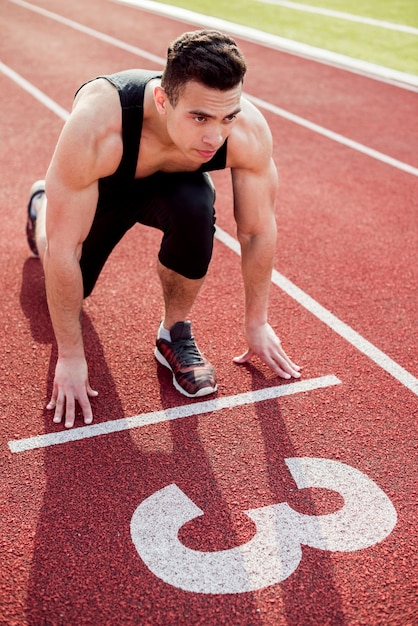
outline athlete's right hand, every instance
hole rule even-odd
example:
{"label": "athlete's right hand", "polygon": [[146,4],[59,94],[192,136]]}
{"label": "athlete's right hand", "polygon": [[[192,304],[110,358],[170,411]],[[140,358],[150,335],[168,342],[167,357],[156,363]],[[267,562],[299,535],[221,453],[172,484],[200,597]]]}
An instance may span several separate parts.
{"label": "athlete's right hand", "polygon": [[70,428],[74,425],[77,401],[82,411],[85,424],[91,424],[93,420],[93,414],[89,398],[98,395],[98,392],[93,390],[89,384],[87,363],[85,357],[76,356],[78,357],[59,357],[57,362],[53,387],[52,397],[46,408],[49,410],[55,410],[53,421],[55,423],[61,423],[64,417],[64,424],[66,428]]}

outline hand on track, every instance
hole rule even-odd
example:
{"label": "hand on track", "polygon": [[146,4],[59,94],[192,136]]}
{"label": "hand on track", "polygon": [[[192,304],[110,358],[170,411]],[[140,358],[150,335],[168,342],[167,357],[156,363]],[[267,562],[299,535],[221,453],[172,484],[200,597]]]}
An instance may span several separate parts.
{"label": "hand on track", "polygon": [[93,414],[89,398],[90,397],[98,396],[98,392],[93,390],[90,385],[88,379],[88,370],[86,361],[84,357],[76,357],[68,358],[60,357],[57,362],[52,397],[46,408],[49,410],[55,410],[53,421],[55,423],[61,423],[64,417],[64,423],[66,428],[71,428],[75,423],[76,400],[81,408],[85,424],[91,424],[93,420]]}
{"label": "hand on track", "polygon": [[296,378],[300,378],[300,367],[293,362],[288,356],[282,347],[280,340],[270,325],[266,323],[246,332],[247,343],[249,347],[243,354],[234,358],[233,361],[238,364],[242,364],[247,362],[251,359],[253,355],[257,355],[269,368],[279,376],[285,379]]}

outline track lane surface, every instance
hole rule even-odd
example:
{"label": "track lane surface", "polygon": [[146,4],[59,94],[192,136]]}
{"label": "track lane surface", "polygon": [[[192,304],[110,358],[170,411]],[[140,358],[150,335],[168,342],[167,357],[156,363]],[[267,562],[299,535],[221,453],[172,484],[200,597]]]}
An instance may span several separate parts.
{"label": "track lane surface", "polygon": [[[4,323],[2,381],[7,393],[1,400],[5,451],[2,471],[8,486],[2,513],[5,556],[1,591],[9,623],[116,623],[294,624],[307,623],[413,623],[416,583],[411,560],[411,544],[416,541],[415,396],[281,292],[272,287],[271,313],[290,353],[304,365],[304,380],[333,373],[343,384],[313,392],[161,424],[38,451],[11,455],[6,441],[57,430],[42,407],[50,391],[55,351],[45,305],[40,265],[27,256],[18,206],[24,207],[28,186],[46,167],[62,122],[0,74],[2,120],[2,169],[8,172],[5,219],[8,236],[1,243]],[[417,364],[405,336],[414,331],[413,279],[414,237],[413,195],[415,182],[411,177],[348,151],[289,123],[267,115],[276,137],[276,156],[281,169],[280,240],[277,268],[362,332],[413,372]],[[174,481],[206,514],[181,532],[186,545],[199,550],[223,550],[252,539],[254,528],[242,511],[288,501],[296,510],[317,515],[335,511],[342,503],[338,494],[324,490],[297,490],[283,459],[306,456],[337,460],[357,468],[377,483],[390,499],[399,515],[396,528],[386,540],[366,550],[341,554],[304,547],[301,565],[284,582],[258,591],[227,596],[191,594],[164,583],[148,570],[136,553],[129,535],[129,521],[136,507],[149,496]],[[95,403],[97,423],[189,403],[172,390],[168,373],[154,363],[152,347],[162,302],[157,281],[150,280],[159,238],[153,231],[137,227],[109,261],[95,293],[86,304],[84,323],[93,383],[101,392]],[[213,265],[192,319],[199,342],[218,369],[220,397],[278,384],[263,366],[235,367],[230,358],[242,349],[239,263],[235,254],[216,241]],[[103,72],[103,50],[108,72],[139,60],[102,44],[89,56],[89,42],[66,28],[53,26],[55,59],[33,46],[33,14],[28,21],[20,9],[7,7],[9,28],[3,60],[68,109],[73,89],[86,78]],[[165,40],[190,27],[158,18],[158,33],[169,34],[164,40],[151,31],[150,14],[141,14],[148,48],[158,55]],[[64,9],[96,29],[113,20],[110,32],[121,38],[113,8],[106,19],[107,3],[91,3],[103,11],[85,21],[81,5]],[[221,173],[218,177],[218,223],[233,234],[227,177]],[[245,88],[267,99],[263,81],[251,78]],[[134,12],[118,9],[125,32],[131,32]],[[78,46],[85,46],[84,54],[72,55]]]}

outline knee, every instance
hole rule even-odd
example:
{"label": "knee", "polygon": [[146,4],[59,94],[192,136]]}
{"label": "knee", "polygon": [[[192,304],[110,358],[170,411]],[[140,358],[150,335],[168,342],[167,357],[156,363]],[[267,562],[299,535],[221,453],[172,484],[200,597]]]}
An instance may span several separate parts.
{"label": "knee", "polygon": [[214,204],[215,196],[214,187],[208,183],[204,176],[204,184],[189,184],[178,189],[177,193],[173,195],[169,202],[172,203],[172,213],[173,217],[180,227],[189,230],[195,228],[203,229],[207,228],[211,234],[214,228],[215,218]]}
{"label": "knee", "polygon": [[190,250],[211,247],[215,229],[214,188],[203,174],[195,179],[188,180],[187,184],[181,185],[170,197],[168,201],[170,206],[167,212],[168,220],[165,230],[165,236],[177,240],[179,246],[187,245]]}

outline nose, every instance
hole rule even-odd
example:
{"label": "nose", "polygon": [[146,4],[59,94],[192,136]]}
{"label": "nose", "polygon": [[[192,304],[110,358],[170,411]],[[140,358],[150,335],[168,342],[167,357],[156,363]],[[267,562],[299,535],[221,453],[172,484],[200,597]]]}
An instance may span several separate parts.
{"label": "nose", "polygon": [[202,140],[204,144],[213,149],[217,149],[223,144],[224,140],[222,133],[217,129],[210,132],[206,132]]}

